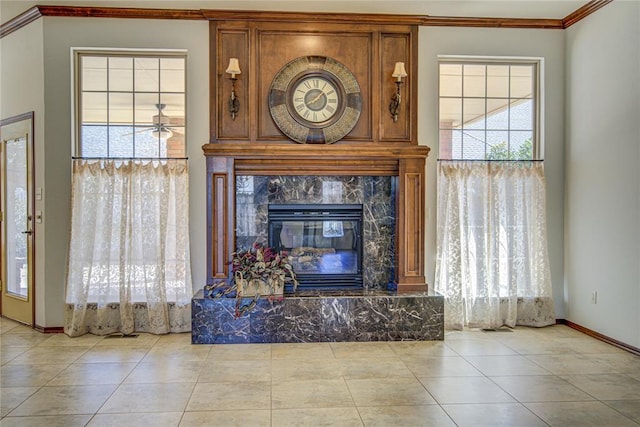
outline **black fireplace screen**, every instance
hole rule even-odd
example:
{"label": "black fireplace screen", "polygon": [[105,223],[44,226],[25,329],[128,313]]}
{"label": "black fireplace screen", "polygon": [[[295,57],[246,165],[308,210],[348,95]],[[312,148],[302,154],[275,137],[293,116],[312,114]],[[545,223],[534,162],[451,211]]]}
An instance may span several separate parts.
{"label": "black fireplace screen", "polygon": [[362,205],[338,204],[297,205],[293,204],[281,205],[271,204],[268,211],[269,229],[269,245],[279,250],[286,250],[291,256],[293,269],[297,273],[300,288],[362,288]]}

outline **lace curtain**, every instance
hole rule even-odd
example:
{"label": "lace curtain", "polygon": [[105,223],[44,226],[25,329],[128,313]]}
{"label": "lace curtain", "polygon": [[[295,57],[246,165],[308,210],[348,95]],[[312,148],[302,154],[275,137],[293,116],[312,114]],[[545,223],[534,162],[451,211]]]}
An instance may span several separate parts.
{"label": "lace curtain", "polygon": [[188,225],[188,169],[186,161],[92,161],[74,159],[72,179],[72,209],[70,245],[67,275],[65,333],[74,336],[90,333],[102,335],[117,332],[129,334],[135,331],[159,334],[190,331],[191,327],[190,307],[192,294]]}
{"label": "lace curtain", "polygon": [[437,257],[435,289],[445,296],[445,328],[460,329],[464,326],[483,328],[512,327],[517,325],[544,326],[555,323],[555,318],[546,239],[545,182],[543,162],[470,162],[440,161],[438,167]]}

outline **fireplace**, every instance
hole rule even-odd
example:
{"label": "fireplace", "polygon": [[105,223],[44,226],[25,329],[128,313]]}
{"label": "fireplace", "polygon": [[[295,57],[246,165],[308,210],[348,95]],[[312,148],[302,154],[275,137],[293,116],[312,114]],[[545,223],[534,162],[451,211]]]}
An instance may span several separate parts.
{"label": "fireplace", "polygon": [[359,289],[363,286],[362,263],[362,204],[269,204],[268,209],[268,231],[269,245],[279,250],[287,251],[291,257],[293,268],[297,275],[299,282],[298,290],[313,289]]}

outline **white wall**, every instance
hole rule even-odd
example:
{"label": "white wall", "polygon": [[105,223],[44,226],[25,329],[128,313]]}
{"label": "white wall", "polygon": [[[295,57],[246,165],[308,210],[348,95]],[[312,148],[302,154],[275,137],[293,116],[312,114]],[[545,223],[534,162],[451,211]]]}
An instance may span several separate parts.
{"label": "white wall", "polygon": [[72,148],[71,109],[72,90],[71,85],[71,47],[152,48],[187,49],[187,153],[190,171],[190,233],[194,289],[201,289],[205,282],[206,262],[206,237],[205,178],[205,162],[201,147],[208,139],[209,79],[209,53],[208,48],[209,26],[205,21],[112,19],[94,19],[44,17],[44,32],[45,106],[47,113],[44,147],[46,161],[44,182],[45,206],[44,210],[46,234],[45,248],[41,253],[45,254],[45,273],[40,284],[46,290],[46,315],[41,326],[56,327],[64,325],[64,286],[70,224],[70,193]]}
{"label": "white wall", "polygon": [[556,318],[564,318],[563,225],[564,104],[564,82],[565,78],[564,61],[564,33],[560,30],[535,30],[437,27],[421,27],[419,33],[419,124],[419,141],[421,145],[428,145],[431,149],[427,164],[427,229],[426,260],[427,280],[430,285],[434,284],[436,248],[436,175],[438,152],[438,55],[475,55],[486,56],[539,57],[544,59],[543,90],[544,103],[542,136],[547,184],[547,206],[549,253]]}
{"label": "white wall", "polygon": [[[13,32],[0,40],[0,118],[5,119],[34,110],[35,187],[42,187],[44,178],[44,125],[45,121],[44,94],[43,25],[42,19],[31,23],[20,31]],[[36,246],[35,285],[36,309],[36,325],[44,325],[45,294],[43,285],[45,252],[44,247],[45,230],[43,224],[34,225],[34,234]],[[43,210],[43,201],[36,201],[34,210]]]}
{"label": "white wall", "polygon": [[[567,72],[571,77],[567,83],[567,116],[565,240],[565,270],[568,299],[567,319],[608,336],[640,348],[640,82],[640,1],[615,1],[567,30]],[[597,292],[597,304],[591,302],[591,292]]]}

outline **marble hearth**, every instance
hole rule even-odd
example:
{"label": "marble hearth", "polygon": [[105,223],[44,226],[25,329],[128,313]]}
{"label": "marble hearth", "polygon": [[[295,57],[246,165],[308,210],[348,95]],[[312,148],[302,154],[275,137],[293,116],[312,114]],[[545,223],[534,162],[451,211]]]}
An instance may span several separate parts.
{"label": "marble hearth", "polygon": [[205,296],[202,290],[192,299],[192,343],[197,344],[245,343],[288,343],[313,342],[426,340],[444,340],[443,315],[444,300],[442,296],[427,292],[403,294],[376,289],[370,290],[341,292],[337,293],[317,292],[289,294],[281,301],[272,303],[262,298],[250,313],[239,318],[234,318],[235,298],[213,298]]}

